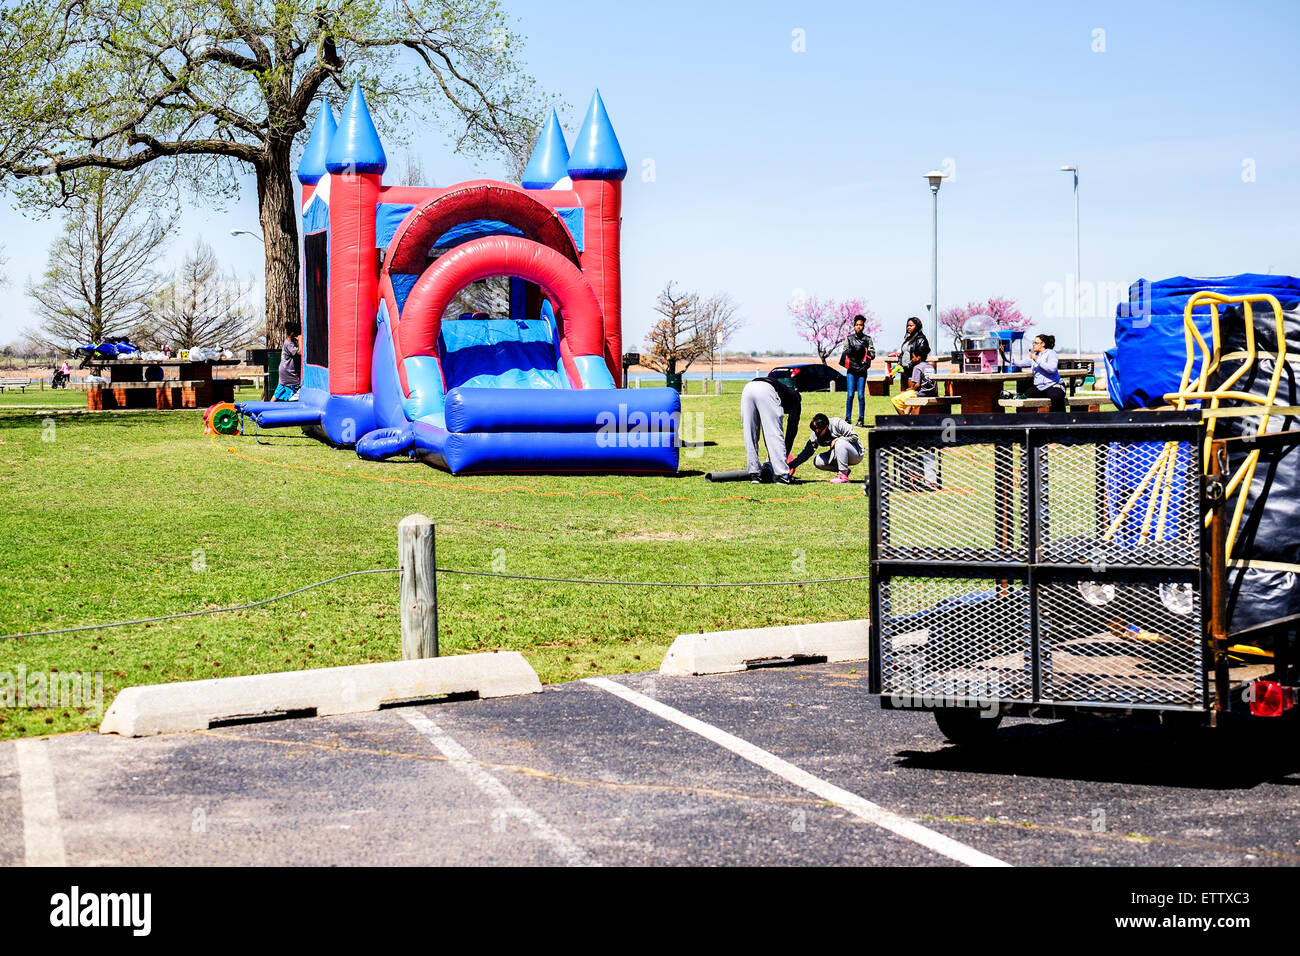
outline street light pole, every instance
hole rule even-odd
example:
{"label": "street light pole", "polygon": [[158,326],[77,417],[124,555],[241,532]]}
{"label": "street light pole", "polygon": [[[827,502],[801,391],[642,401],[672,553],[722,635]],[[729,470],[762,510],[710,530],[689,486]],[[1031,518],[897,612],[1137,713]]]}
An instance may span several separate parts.
{"label": "street light pole", "polygon": [[936,351],[939,347],[938,322],[937,277],[937,196],[944,174],[936,170],[932,170],[924,176],[929,183],[932,193],[932,261],[931,304],[932,332],[931,348]]}
{"label": "street light pole", "polygon": [[1076,356],[1081,357],[1081,315],[1080,252],[1079,209],[1079,181],[1077,165],[1062,165],[1059,170],[1073,173],[1074,213],[1075,253],[1075,285],[1074,306],[1076,322]]}
{"label": "street light pole", "polygon": [[229,231],[231,236],[247,235],[252,237],[265,244],[265,242],[262,236],[254,232],[248,230],[236,228],[233,228]]}

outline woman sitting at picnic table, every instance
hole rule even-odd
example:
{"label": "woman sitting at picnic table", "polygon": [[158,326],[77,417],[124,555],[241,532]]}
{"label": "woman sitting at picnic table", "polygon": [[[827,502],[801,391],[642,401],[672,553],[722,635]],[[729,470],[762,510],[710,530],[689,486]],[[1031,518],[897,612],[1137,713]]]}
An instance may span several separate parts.
{"label": "woman sitting at picnic table", "polygon": [[[1051,400],[1051,412],[1066,412],[1066,394],[1062,385],[1058,365],[1058,355],[1055,349],[1055,336],[1047,334],[1040,334],[1035,337],[1031,347],[1030,362],[1017,362],[1007,359],[1011,365],[1020,368],[1033,368],[1033,379],[1031,385],[1024,390],[1023,397],[1027,399],[1046,398]],[[1005,346],[999,346],[999,351],[1005,353]]]}

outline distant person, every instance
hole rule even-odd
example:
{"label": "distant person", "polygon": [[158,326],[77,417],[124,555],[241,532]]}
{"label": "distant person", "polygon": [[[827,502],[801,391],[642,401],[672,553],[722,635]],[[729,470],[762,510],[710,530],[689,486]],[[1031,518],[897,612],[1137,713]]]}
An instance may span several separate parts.
{"label": "distant person", "polygon": [[286,321],[286,333],[282,348],[281,360],[278,371],[278,384],[273,396],[272,401],[293,401],[297,399],[301,384],[301,339],[302,329],[300,320],[293,319]]}
{"label": "distant person", "polygon": [[831,418],[819,412],[810,420],[812,436],[801,453],[790,459],[790,472],[792,476],[795,470],[821,447],[830,449],[817,455],[813,460],[814,466],[821,470],[837,472],[829,483],[841,484],[850,482],[850,468],[863,460],[864,449],[856,431],[846,419]]}
{"label": "distant person", "polygon": [[1055,336],[1047,334],[1040,334],[1035,337],[1032,344],[1029,362],[1016,362],[1005,355],[1005,346],[1000,346],[1006,361],[1017,368],[1033,368],[1033,381],[1023,394],[1025,398],[1046,398],[1051,400],[1051,412],[1063,412],[1067,410],[1066,393],[1062,385],[1058,365],[1058,355],[1054,348],[1055,344]]}
{"label": "distant person", "polygon": [[[741,409],[742,427],[747,459],[747,468],[752,482],[761,482],[762,469],[758,447],[760,432],[765,444],[775,482],[789,485],[792,480],[788,463],[788,450],[797,435],[802,401],[798,391],[771,376],[755,379],[746,384],[741,395]],[[783,434],[781,424],[782,415],[787,416],[787,423]]]}
{"label": "distant person", "polygon": [[913,365],[912,356],[913,350],[919,345],[923,345],[929,351],[929,343],[923,331],[920,319],[914,316],[908,318],[905,328],[905,335],[898,352],[898,369],[900,385],[906,386],[909,382]]}
{"label": "distant person", "polygon": [[928,362],[929,350],[928,345],[919,344],[912,347],[911,356],[912,365],[910,375],[907,383],[909,387],[893,398],[892,402],[898,414],[905,414],[907,410],[906,399],[914,397],[923,398],[937,396],[937,386],[933,379],[935,367]]}
{"label": "distant person", "polygon": [[846,368],[847,388],[845,419],[851,421],[854,395],[857,394],[859,411],[857,422],[859,426],[864,425],[866,380],[871,361],[875,358],[876,352],[872,337],[865,333],[866,318],[862,315],[856,315],[853,320],[853,330],[846,340],[841,358],[842,365]]}

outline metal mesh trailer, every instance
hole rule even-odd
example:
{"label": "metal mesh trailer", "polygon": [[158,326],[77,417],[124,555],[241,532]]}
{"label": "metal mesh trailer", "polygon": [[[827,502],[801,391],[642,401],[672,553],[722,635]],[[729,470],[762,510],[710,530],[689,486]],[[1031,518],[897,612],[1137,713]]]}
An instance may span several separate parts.
{"label": "metal mesh trailer", "polygon": [[[887,709],[934,710],[945,733],[955,740],[987,736],[1001,715],[1056,717],[1088,713],[1181,712],[1215,717],[1232,706],[1235,692],[1274,667],[1234,667],[1227,652],[1229,634],[1222,614],[1223,570],[1220,484],[1201,467],[1207,432],[1199,412],[1139,411],[1089,415],[971,416],[881,419],[869,441],[872,581],[870,687]],[[1291,664],[1282,652],[1276,662],[1283,678]]]}

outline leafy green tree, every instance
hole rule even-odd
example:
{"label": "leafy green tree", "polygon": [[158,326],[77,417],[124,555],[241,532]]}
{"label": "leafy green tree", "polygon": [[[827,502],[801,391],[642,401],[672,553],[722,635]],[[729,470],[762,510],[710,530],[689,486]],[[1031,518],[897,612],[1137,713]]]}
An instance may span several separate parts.
{"label": "leafy green tree", "polygon": [[305,141],[311,104],[322,94],[340,106],[353,78],[359,79],[381,128],[399,132],[419,121],[446,130],[455,149],[474,155],[504,154],[514,166],[527,152],[546,106],[517,58],[521,44],[497,3],[478,0],[56,0],[18,0],[0,11],[0,177],[8,184],[41,176],[35,185],[17,184],[21,198],[35,204],[61,203],[71,194],[68,174],[89,167],[128,171],[164,159],[175,182],[211,198],[236,192],[240,173],[254,173],[266,253],[266,327],[276,330],[298,315],[298,218],[293,174],[295,148]]}

